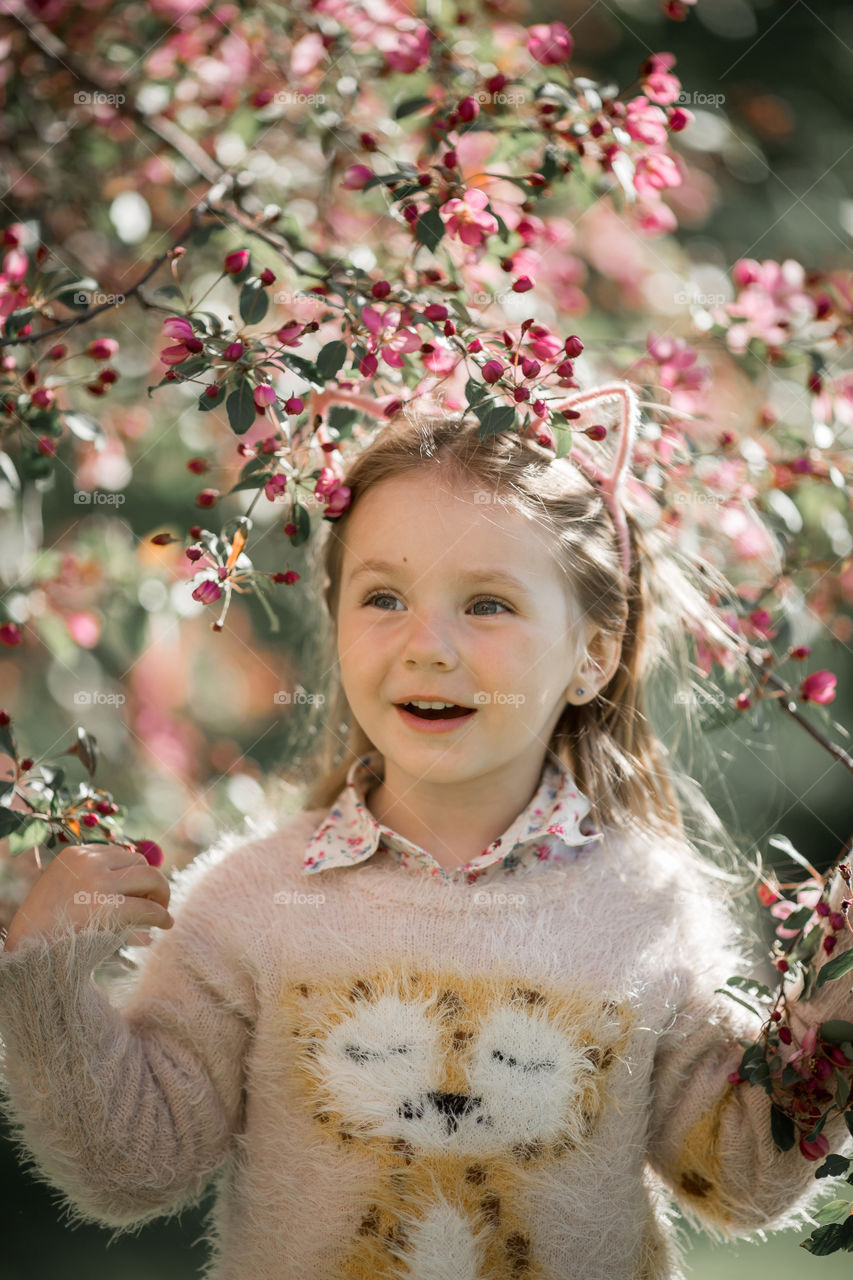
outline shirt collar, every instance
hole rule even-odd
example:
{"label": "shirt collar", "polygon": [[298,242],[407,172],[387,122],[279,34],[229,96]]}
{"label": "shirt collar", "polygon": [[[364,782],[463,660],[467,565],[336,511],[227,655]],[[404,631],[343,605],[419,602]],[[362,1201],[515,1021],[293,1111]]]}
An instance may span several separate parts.
{"label": "shirt collar", "polygon": [[591,802],[577,787],[567,766],[549,749],[544,762],[537,791],[508,829],[476,858],[451,871],[441,867],[432,855],[376,820],[364,800],[375,780],[384,778],[384,759],[378,750],[355,760],[348,771],[347,781],[327,815],[306,844],[302,872],[307,875],[331,868],[351,866],[366,860],[381,847],[392,851],[399,865],[420,869],[435,877],[472,882],[489,867],[501,861],[506,869],[537,863],[565,853],[558,845],[574,850],[599,837],[590,814]]}

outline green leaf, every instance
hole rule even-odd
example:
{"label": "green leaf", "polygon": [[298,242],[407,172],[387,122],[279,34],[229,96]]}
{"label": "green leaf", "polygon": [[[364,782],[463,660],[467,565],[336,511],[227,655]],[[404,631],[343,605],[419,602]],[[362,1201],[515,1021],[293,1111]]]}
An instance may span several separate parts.
{"label": "green leaf", "polygon": [[82,312],[89,309],[90,300],[86,295],[90,294],[98,289],[98,282],[91,278],[85,278],[63,285],[54,296],[59,302],[73,310]]}
{"label": "green leaf", "polygon": [[419,110],[423,107],[431,105],[432,101],[429,97],[420,96],[405,100],[396,106],[394,110],[394,119],[399,120],[404,118]]}
{"label": "green leaf", "polygon": [[841,1222],[850,1213],[851,1207],[851,1203],[849,1200],[833,1199],[821,1207],[815,1214],[817,1221],[824,1224],[832,1222]]}
{"label": "green leaf", "polygon": [[759,1000],[772,1003],[775,999],[775,994],[765,985],[753,979],[739,976],[733,976],[726,980],[726,985],[734,987],[744,991],[748,994]]}
{"label": "green leaf", "polygon": [[824,1164],[817,1169],[815,1174],[815,1178],[831,1177],[835,1178],[844,1176],[850,1167],[851,1163],[851,1158],[850,1158],[835,1153],[827,1155]]}
{"label": "green leaf", "polygon": [[30,848],[41,844],[49,834],[50,829],[47,823],[38,817],[30,816],[25,821],[17,830],[11,832],[9,836],[9,851],[12,856],[16,856]]}
{"label": "green leaf", "polygon": [[798,909],[790,914],[783,922],[786,929],[801,929],[807,924],[814,914],[813,908],[806,906]]}
{"label": "green leaf", "polygon": [[[819,989],[828,981],[836,979],[853,970],[853,947],[851,949],[827,961],[821,968],[817,977],[816,985]],[[825,1025],[832,1026],[831,1022]],[[846,1035],[844,1039],[850,1039]]]}
{"label": "green leaf", "polygon": [[240,491],[260,489],[265,481],[263,477],[259,476],[245,478],[238,481],[228,490],[226,496]]}
{"label": "green leaf", "polygon": [[242,435],[253,425],[256,416],[252,384],[245,378],[237,388],[229,394],[226,400],[226,408],[231,428],[235,434]]}
{"label": "green leaf", "polygon": [[841,1020],[830,1020],[820,1025],[819,1034],[821,1038],[833,1044],[840,1045],[847,1041],[853,1041],[853,1023]]}
{"label": "green leaf", "polygon": [[10,728],[4,725],[0,727],[0,752],[11,756],[17,759],[17,753],[16,748]]}
{"label": "green leaf", "polygon": [[298,546],[303,544],[308,538],[310,534],[310,514],[307,509],[295,500],[294,504],[291,519],[297,526],[297,532],[289,537],[293,546]]}
{"label": "green leaf", "polygon": [[321,349],[316,358],[316,367],[321,379],[328,380],[334,378],[343,366],[347,358],[348,351],[347,344],[339,339],[328,343]]}
{"label": "green leaf", "polygon": [[506,243],[508,241],[510,233],[508,227],[500,216],[494,213],[493,214],[498,225],[498,237]]}
{"label": "green leaf", "polygon": [[267,455],[251,457],[243,467],[240,474],[240,480],[245,479],[253,475],[257,477],[257,473],[264,471],[270,468],[270,456]]}
{"label": "green leaf", "polygon": [[154,292],[154,297],[159,297],[167,299],[183,298],[181,289],[174,285],[166,285],[157,288]]}
{"label": "green leaf", "polygon": [[77,726],[77,742],[69,753],[76,754],[91,778],[94,774],[97,766],[99,752],[96,739],[81,726]]}
{"label": "green leaf", "polygon": [[268,309],[269,301],[267,290],[259,279],[255,278],[244,284],[239,297],[239,308],[241,317],[245,323],[257,323],[263,319]]}
{"label": "green leaf", "polygon": [[278,359],[288,368],[297,373],[307,381],[313,382],[318,387],[323,388],[325,383],[318,373],[316,366],[313,362],[287,351],[278,352]]}
{"label": "green leaf", "polygon": [[753,1006],[748,1003],[743,999],[727,988],[716,988],[716,993],[724,994],[756,1016],[762,1021],[764,1020],[764,1014]]}
{"label": "green leaf", "polygon": [[853,1111],[849,1111],[845,1113],[845,1121],[848,1129],[853,1137]]}
{"label": "green leaf", "polygon": [[782,1151],[787,1151],[793,1147],[796,1139],[795,1127],[791,1118],[775,1106],[771,1106],[771,1132],[775,1145]]}
{"label": "green leaf", "polygon": [[16,831],[27,818],[26,814],[19,811],[9,809],[5,807],[0,807],[0,839],[4,838],[12,832]]}
{"label": "green leaf", "polygon": [[7,318],[5,327],[7,336],[11,337],[16,335],[31,319],[33,314],[33,308],[28,308],[12,312]]}
{"label": "green leaf", "polygon": [[444,235],[445,231],[445,226],[437,209],[430,209],[420,216],[416,225],[416,237],[419,243],[434,252]]}
{"label": "green leaf", "polygon": [[513,407],[503,404],[494,404],[484,414],[480,415],[480,426],[478,430],[478,438],[482,440],[490,435],[495,435],[513,428],[516,423],[516,412]]}
{"label": "green leaf", "polygon": [[836,1222],[819,1228],[806,1240],[801,1242],[801,1246],[815,1256],[826,1256],[838,1250],[842,1247],[840,1242],[842,1226]]}

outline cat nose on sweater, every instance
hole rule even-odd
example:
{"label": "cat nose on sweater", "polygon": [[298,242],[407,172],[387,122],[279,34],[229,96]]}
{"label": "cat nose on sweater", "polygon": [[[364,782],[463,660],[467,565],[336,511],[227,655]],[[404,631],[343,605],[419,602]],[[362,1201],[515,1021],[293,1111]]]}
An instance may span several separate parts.
{"label": "cat nose on sweater", "polygon": [[[482,1098],[474,1098],[467,1094],[439,1091],[432,1091],[425,1095],[426,1103],[444,1117],[448,1133],[454,1132],[458,1127],[459,1119],[480,1109],[482,1105]],[[426,1109],[424,1102],[406,1099],[397,1111],[404,1119],[422,1119]],[[478,1124],[483,1117],[478,1117]]]}

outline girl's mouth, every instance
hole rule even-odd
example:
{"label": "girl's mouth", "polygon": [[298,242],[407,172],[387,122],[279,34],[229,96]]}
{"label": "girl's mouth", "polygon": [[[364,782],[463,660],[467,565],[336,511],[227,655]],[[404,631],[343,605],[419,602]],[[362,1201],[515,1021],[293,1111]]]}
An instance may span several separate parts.
{"label": "girl's mouth", "polygon": [[394,704],[405,724],[422,732],[440,732],[449,730],[469,721],[476,712],[474,709],[460,707],[440,709],[427,709],[417,708],[410,704]]}

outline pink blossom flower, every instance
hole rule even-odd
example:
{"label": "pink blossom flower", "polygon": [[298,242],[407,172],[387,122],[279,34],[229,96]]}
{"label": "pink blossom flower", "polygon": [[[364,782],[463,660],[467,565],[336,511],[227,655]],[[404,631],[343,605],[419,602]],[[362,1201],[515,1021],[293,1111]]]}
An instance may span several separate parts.
{"label": "pink blossom flower", "polygon": [[224,260],[224,268],[225,272],[233,274],[238,274],[245,269],[249,261],[250,254],[248,249],[243,249],[229,253]]}
{"label": "pink blossom flower", "polygon": [[674,158],[666,152],[655,150],[650,150],[637,158],[633,180],[635,189],[642,195],[662,189],[681,185],[682,177]]}
{"label": "pink blossom flower", "polygon": [[26,276],[29,265],[28,256],[17,248],[13,248],[3,257],[3,273],[12,284],[19,284]]}
{"label": "pink blossom flower", "polygon": [[827,704],[835,700],[835,689],[837,682],[837,677],[827,670],[821,670],[811,674],[803,680],[800,689],[800,695],[802,699],[821,704]]}
{"label": "pink blossom flower", "polygon": [[465,245],[478,246],[482,244],[485,236],[494,234],[499,230],[496,218],[485,210],[488,200],[486,193],[479,188],[469,188],[462,199],[453,198],[440,207],[439,212],[450,234],[457,236]]}
{"label": "pink blossom flower", "polygon": [[268,406],[274,404],[277,398],[274,388],[269,383],[262,383],[255,388],[253,394],[254,403],[260,409],[264,409]]}
{"label": "pink blossom flower", "polygon": [[287,476],[283,473],[276,473],[266,481],[264,487],[265,495],[270,502],[274,501],[282,494],[286,493],[287,487]]}
{"label": "pink blossom flower", "polygon": [[727,345],[735,354],[744,351],[754,336],[771,346],[787,344],[795,331],[815,318],[817,303],[805,290],[805,268],[791,258],[780,264],[773,260],[757,261],[746,258],[736,263],[732,271],[732,280],[741,290],[735,301],[726,305],[723,312],[736,320],[727,333]]}
{"label": "pink blossom flower", "polygon": [[422,342],[416,332],[402,325],[402,312],[399,306],[388,307],[383,315],[375,308],[367,306],[362,309],[362,320],[373,336],[370,350],[371,354],[379,349],[383,359],[390,367],[399,368],[403,366],[402,354],[418,350]]}
{"label": "pink blossom flower", "polygon": [[643,80],[643,88],[646,96],[654,102],[664,105],[669,105],[677,100],[681,91],[681,84],[678,78],[665,70],[661,69],[654,71]]}
{"label": "pink blossom flower", "polygon": [[182,342],[195,337],[195,333],[189,320],[183,317],[169,317],[163,322],[162,329],[163,336],[172,338]]}
{"label": "pink blossom flower", "polygon": [[214,602],[221,597],[222,591],[219,585],[213,579],[206,579],[192,591],[192,598],[206,605]]}
{"label": "pink blossom flower", "polygon": [[690,412],[699,407],[701,402],[701,394],[709,384],[711,375],[710,370],[697,364],[698,352],[683,339],[659,336],[652,332],[647,335],[647,349],[651,358],[659,365],[658,376],[661,383],[669,392],[671,404],[680,411]]}
{"label": "pink blossom flower", "polygon": [[170,366],[179,364],[188,358],[191,353],[189,349],[183,342],[174,346],[164,349],[160,354],[160,359],[162,363]]}
{"label": "pink blossom flower", "polygon": [[430,51],[431,35],[427,27],[421,24],[414,32],[397,32],[397,46],[385,51],[386,60],[392,69],[405,73],[411,73],[423,67],[429,61]]}
{"label": "pink blossom flower", "polygon": [[14,623],[8,622],[0,624],[0,643],[10,647],[18,645],[22,643],[22,635],[19,629]]}
{"label": "pink blossom flower", "polygon": [[356,164],[351,166],[347,169],[341,182],[342,187],[349,190],[361,190],[374,175],[373,171],[367,166],[360,164]]}
{"label": "pink blossom flower", "polygon": [[303,344],[296,339],[304,332],[305,325],[299,322],[293,321],[281,327],[276,333],[276,339],[284,346],[299,347]]}
{"label": "pink blossom flower", "polygon": [[641,95],[630,100],[626,105],[626,112],[624,120],[624,127],[633,139],[653,145],[664,145],[667,137],[667,117],[660,107],[653,105],[645,96]]}
{"label": "pink blossom flower", "polygon": [[324,467],[317,480],[314,491],[315,496],[326,501],[326,516],[333,517],[339,516],[349,505],[351,497],[351,489],[342,483],[340,479],[331,468]]}
{"label": "pink blossom flower", "polygon": [[244,346],[240,341],[235,341],[227,346],[222,353],[224,359],[230,362],[235,362],[243,356],[244,352]]}
{"label": "pink blossom flower", "polygon": [[291,50],[290,72],[291,78],[298,79],[309,74],[323,59],[327,53],[321,34],[317,32],[310,32],[296,41]]}
{"label": "pink blossom flower", "polygon": [[87,353],[92,359],[99,360],[108,360],[118,352],[119,346],[118,342],[114,339],[110,338],[102,338],[94,340],[90,343],[87,349]]}
{"label": "pink blossom flower", "polygon": [[816,1139],[809,1141],[804,1137],[800,1137],[799,1148],[805,1158],[812,1161],[816,1161],[825,1157],[830,1152],[830,1145],[825,1135],[821,1133]]}
{"label": "pink blossom flower", "polygon": [[637,201],[633,213],[633,220],[635,224],[645,235],[650,236],[668,233],[675,230],[677,226],[677,219],[672,209],[658,198],[650,199],[651,193],[647,193],[646,198]]}
{"label": "pink blossom flower", "polygon": [[533,59],[543,65],[559,64],[568,60],[571,56],[573,49],[573,38],[568,28],[560,20],[548,24],[536,24],[530,27],[527,44],[527,51]]}

